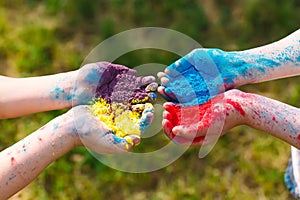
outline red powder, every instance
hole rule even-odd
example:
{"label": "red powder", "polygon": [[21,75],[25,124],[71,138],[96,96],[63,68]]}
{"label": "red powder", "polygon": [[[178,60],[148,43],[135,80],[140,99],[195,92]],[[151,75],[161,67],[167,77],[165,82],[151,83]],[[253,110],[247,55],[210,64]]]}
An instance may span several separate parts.
{"label": "red powder", "polygon": [[12,167],[15,163],[15,158],[13,157],[11,157],[11,165]]}
{"label": "red powder", "polygon": [[298,140],[300,140],[300,133],[297,137]]}
{"label": "red powder", "polygon": [[[184,125],[189,125],[197,123],[201,121],[205,123],[202,124],[209,126],[210,125],[211,117],[211,101],[208,102],[202,105],[189,106],[183,107],[180,105],[172,105],[168,106],[167,110],[172,116],[172,122],[173,126]],[[207,116],[204,120],[203,118],[205,114]]]}
{"label": "red powder", "polygon": [[226,102],[230,104],[239,112],[241,112],[239,113],[243,116],[245,116],[245,111],[244,110],[239,103],[236,102],[229,99],[226,101]]}
{"label": "red powder", "polygon": [[188,139],[181,137],[175,135],[172,131],[173,127],[181,125],[185,126],[189,127],[188,126],[202,122],[200,127],[199,128],[209,127],[211,123],[212,114],[211,105],[211,101],[208,102],[202,105],[188,106],[183,107],[180,105],[170,104],[164,108],[171,114],[171,122],[166,124],[165,125],[167,129],[168,130],[165,129],[166,134],[173,140],[178,143],[183,144],[189,144],[196,145],[204,141],[204,136],[195,137],[192,141]]}

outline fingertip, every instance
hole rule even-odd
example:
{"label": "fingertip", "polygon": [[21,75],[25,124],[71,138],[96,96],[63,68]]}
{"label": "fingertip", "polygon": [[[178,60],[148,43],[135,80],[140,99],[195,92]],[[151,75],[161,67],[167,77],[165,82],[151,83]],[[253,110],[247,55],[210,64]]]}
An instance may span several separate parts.
{"label": "fingertip", "polygon": [[155,77],[153,76],[144,76],[146,77],[142,77],[142,84],[141,82],[142,86],[148,85],[146,84],[150,84],[156,81]]}
{"label": "fingertip", "polygon": [[166,75],[164,72],[158,72],[157,75],[158,78],[160,79]]}
{"label": "fingertip", "polygon": [[163,110],[163,119],[169,119],[167,120],[172,121],[172,115],[169,113],[171,112],[169,112],[165,110],[164,112]]}
{"label": "fingertip", "polygon": [[170,112],[176,107],[176,106],[177,105],[172,102],[167,102],[163,104],[164,109]]}
{"label": "fingertip", "polygon": [[149,92],[148,95],[149,101],[151,102],[156,100],[158,96],[157,96],[156,92]]}
{"label": "fingertip", "polygon": [[159,85],[155,82],[152,82],[146,86],[145,91],[148,92],[155,92],[157,90],[158,86]]}
{"label": "fingertip", "polygon": [[161,84],[164,85],[168,84],[169,80],[169,79],[165,77],[161,77],[163,78],[160,78]]}
{"label": "fingertip", "polygon": [[140,142],[140,138],[141,140],[140,136],[136,135],[128,135],[124,137],[124,138],[128,144],[132,146],[133,147],[139,144]]}
{"label": "fingertip", "polygon": [[162,86],[160,86],[157,88],[157,92],[161,94],[163,94],[164,88],[166,87]]}

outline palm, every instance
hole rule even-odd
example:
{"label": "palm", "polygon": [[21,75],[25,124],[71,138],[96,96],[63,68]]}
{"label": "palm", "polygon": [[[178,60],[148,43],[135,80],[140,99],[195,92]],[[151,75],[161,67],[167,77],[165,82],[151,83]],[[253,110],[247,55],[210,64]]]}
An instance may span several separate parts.
{"label": "palm", "polygon": [[216,49],[196,49],[177,61],[172,64],[165,69],[164,73],[159,73],[159,78],[161,78],[162,87],[158,91],[165,96],[167,100],[180,103],[185,104],[191,105],[202,104],[206,102],[210,99],[219,94],[225,91],[225,89],[232,87],[229,80],[227,78],[224,82],[225,73],[223,67],[226,61],[225,59],[221,60],[220,58],[223,53],[223,51]]}
{"label": "palm", "polygon": [[[206,103],[201,105],[189,106],[184,106],[181,104],[176,104],[168,102],[164,104],[165,111],[164,112],[163,128],[167,136],[176,142],[182,144],[201,145],[211,143],[213,139],[216,139],[230,129],[235,126],[242,124],[242,121],[245,116],[245,111],[241,108],[239,103],[240,99],[239,96],[241,92],[237,90],[231,90],[217,96]],[[213,136],[208,140],[206,138],[209,128]]]}
{"label": "palm", "polygon": [[[94,116],[90,110],[90,106],[83,105],[72,108],[71,112],[73,112],[74,122],[74,127],[80,140],[81,145],[85,146],[91,150],[100,153],[120,153],[129,151],[133,146],[139,143],[139,137],[132,135],[130,135],[124,138],[117,137],[112,131],[106,128],[105,124]],[[137,125],[143,131],[145,127],[149,126],[153,118],[153,107],[149,107],[144,110],[140,119]]]}
{"label": "palm", "polygon": [[109,102],[129,102],[133,99],[142,99],[147,97],[148,95],[145,89],[148,84],[154,82],[155,78],[151,76],[145,77],[137,77],[136,71],[121,65],[112,64],[107,62],[99,62],[85,65],[78,71],[78,75],[77,80],[75,86],[73,98],[74,105],[84,104],[88,104],[93,98],[97,98],[101,97]]}

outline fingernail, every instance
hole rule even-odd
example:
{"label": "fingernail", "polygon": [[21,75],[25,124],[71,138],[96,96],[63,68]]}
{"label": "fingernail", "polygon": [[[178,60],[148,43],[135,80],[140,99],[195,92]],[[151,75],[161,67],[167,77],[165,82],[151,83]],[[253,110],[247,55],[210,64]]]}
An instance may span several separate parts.
{"label": "fingernail", "polygon": [[151,83],[145,88],[146,93],[147,92],[151,92],[152,91],[153,92],[157,90],[158,86],[159,85],[155,82]]}
{"label": "fingernail", "polygon": [[130,145],[134,145],[134,143],[133,138],[127,135],[127,136],[124,137],[124,138],[128,144],[129,143]]}
{"label": "fingernail", "polygon": [[139,136],[136,135],[132,135],[130,136],[133,142],[133,146],[134,144],[135,146],[139,144],[141,139]]}
{"label": "fingernail", "polygon": [[157,94],[155,92],[152,92],[148,93],[149,100],[152,101],[156,100],[157,98]]}

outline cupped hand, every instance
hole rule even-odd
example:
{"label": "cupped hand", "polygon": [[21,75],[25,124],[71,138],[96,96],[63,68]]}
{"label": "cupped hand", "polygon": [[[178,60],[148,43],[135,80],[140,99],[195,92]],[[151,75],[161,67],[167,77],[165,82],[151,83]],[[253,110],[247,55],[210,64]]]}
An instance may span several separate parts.
{"label": "cupped hand", "polygon": [[[72,129],[77,138],[76,145],[79,146],[84,146],[93,151],[100,154],[109,153],[124,153],[129,151],[136,145],[140,143],[140,137],[137,135],[129,135],[122,138],[116,136],[112,131],[107,128],[105,124],[94,116],[90,110],[90,106],[86,105],[82,105],[72,108],[69,112],[73,117],[73,125]],[[154,114],[154,109],[149,103],[146,108],[145,106],[137,126],[139,126],[142,132],[151,124]]]}
{"label": "cupped hand", "polygon": [[191,52],[170,65],[163,72],[159,72],[158,75],[161,81],[161,87],[158,88],[158,92],[163,95],[166,100],[179,103],[192,105],[203,104],[215,96],[234,86],[234,81],[229,73],[228,58],[224,55],[228,55],[224,51],[217,49],[205,49],[196,49]]}
{"label": "cupped hand", "polygon": [[93,98],[97,98],[101,97],[109,102],[121,102],[119,103],[127,102],[138,103],[155,100],[157,96],[155,92],[157,88],[157,84],[155,82],[155,77],[151,76],[142,77],[138,77],[136,70],[130,69],[122,65],[113,64],[108,62],[97,62],[88,64],[79,69],[73,93],[73,105],[88,104]]}
{"label": "cupped hand", "polygon": [[[193,146],[200,145],[205,145],[212,142],[227,131],[232,128],[239,125],[244,124],[246,119],[245,115],[246,115],[245,107],[243,107],[241,103],[243,100],[243,92],[234,89],[228,91],[223,94],[218,95],[204,104],[200,105],[189,106],[168,102],[164,104],[163,122],[162,123],[163,129],[167,136],[175,142],[180,144],[193,145]],[[212,136],[207,135],[210,128],[215,129],[216,132],[211,132]]]}

